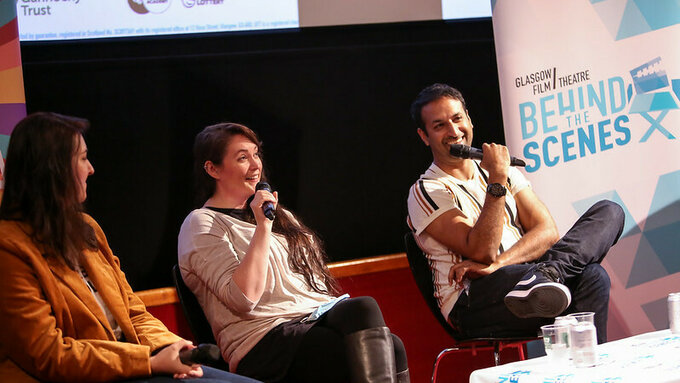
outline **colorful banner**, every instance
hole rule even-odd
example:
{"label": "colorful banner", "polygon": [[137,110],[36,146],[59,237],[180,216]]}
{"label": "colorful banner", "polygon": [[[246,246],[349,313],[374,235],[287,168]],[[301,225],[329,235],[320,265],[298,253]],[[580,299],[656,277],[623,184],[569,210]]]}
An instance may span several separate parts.
{"label": "colorful banner", "polygon": [[24,117],[26,113],[23,79],[20,56],[20,51],[15,1],[11,0],[0,0],[0,158],[0,193],[3,187],[4,160],[7,149],[10,134],[16,123]]}
{"label": "colorful banner", "polygon": [[590,205],[600,199],[610,199],[620,204],[626,212],[626,225],[622,237],[603,262],[612,282],[609,327],[609,339],[666,328],[668,324],[666,297],[669,292],[680,291],[680,143],[680,34],[680,2],[673,0],[496,0],[492,2],[493,21],[506,140],[512,154],[524,158],[527,163],[525,170],[537,193],[549,207],[563,235]]}

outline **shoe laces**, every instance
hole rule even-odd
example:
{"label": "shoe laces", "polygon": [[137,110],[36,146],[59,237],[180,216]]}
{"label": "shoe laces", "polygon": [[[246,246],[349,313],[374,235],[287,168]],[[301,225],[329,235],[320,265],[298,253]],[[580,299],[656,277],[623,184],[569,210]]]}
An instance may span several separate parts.
{"label": "shoe laces", "polygon": [[537,271],[541,272],[541,273],[554,282],[561,283],[560,277],[559,273],[555,267],[541,263],[540,262],[537,266]]}

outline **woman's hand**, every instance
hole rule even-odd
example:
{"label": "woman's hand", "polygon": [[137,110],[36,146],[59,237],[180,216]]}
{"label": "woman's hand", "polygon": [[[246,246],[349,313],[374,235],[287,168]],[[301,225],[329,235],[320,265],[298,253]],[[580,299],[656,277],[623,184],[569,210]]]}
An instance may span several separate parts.
{"label": "woman's hand", "polygon": [[192,343],[186,340],[181,340],[162,349],[158,354],[151,356],[150,360],[152,375],[168,375],[172,374],[175,379],[186,378],[202,377],[203,373],[201,366],[197,364],[189,366],[182,363],[179,358],[179,352],[184,349],[190,349],[195,347]]}
{"label": "woman's hand", "polygon": [[275,210],[278,203],[278,192],[274,192],[272,193],[266,190],[257,190],[250,204],[250,208],[251,208],[254,214],[257,224],[267,223],[271,224],[273,221],[265,217],[264,213],[262,208],[265,203],[270,202],[274,205]]}
{"label": "woman's hand", "polygon": [[265,190],[257,190],[251,202],[250,207],[254,214],[256,222],[256,227],[247,250],[244,257],[240,258],[240,263],[235,270],[232,276],[232,279],[244,295],[252,302],[257,303],[261,298],[264,292],[269,264],[270,244],[273,221],[265,217],[262,207],[266,202],[271,202],[276,207],[278,200],[278,192],[271,193]]}

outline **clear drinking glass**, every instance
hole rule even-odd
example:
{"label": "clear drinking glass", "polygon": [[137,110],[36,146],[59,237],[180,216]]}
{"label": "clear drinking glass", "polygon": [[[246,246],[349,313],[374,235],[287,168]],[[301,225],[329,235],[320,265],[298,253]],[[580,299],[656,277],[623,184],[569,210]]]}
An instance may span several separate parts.
{"label": "clear drinking glass", "polygon": [[594,324],[594,317],[595,313],[593,312],[578,312],[580,313],[576,313],[568,314],[567,317],[573,318],[577,320],[577,322],[588,322]]}
{"label": "clear drinking glass", "polygon": [[570,344],[571,346],[570,334],[569,330],[572,325],[576,325],[578,323],[577,319],[572,317],[566,316],[560,316],[555,318],[554,324],[557,325],[566,325],[567,327],[565,330],[565,334],[567,341],[567,349],[569,352]]}
{"label": "clear drinking glass", "polygon": [[570,351],[573,362],[576,367],[589,367],[597,364],[597,355],[596,348],[597,344],[596,329],[593,323],[587,320],[583,320],[570,327],[570,338],[571,344]]}
{"label": "clear drinking glass", "polygon": [[555,363],[566,363],[568,360],[568,333],[570,325],[568,324],[552,324],[550,325],[545,325],[541,327],[546,354],[551,361]]}

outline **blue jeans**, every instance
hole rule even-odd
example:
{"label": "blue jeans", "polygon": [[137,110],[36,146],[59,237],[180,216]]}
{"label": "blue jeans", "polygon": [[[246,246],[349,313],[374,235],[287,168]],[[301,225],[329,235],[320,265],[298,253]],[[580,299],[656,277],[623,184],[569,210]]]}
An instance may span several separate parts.
{"label": "blue jeans", "polygon": [[181,379],[173,379],[172,376],[156,376],[144,378],[126,380],[119,383],[180,383],[184,382],[201,383],[261,383],[259,381],[246,377],[221,370],[205,366],[202,366],[203,372],[203,377],[199,378]]}
{"label": "blue jeans", "polygon": [[517,318],[504,305],[504,297],[524,275],[534,271],[539,263],[554,267],[558,271],[560,278],[571,291],[572,301],[565,313],[588,311],[595,312],[595,323],[599,343],[606,342],[606,335],[610,282],[608,275],[600,263],[610,248],[616,243],[622,232],[624,223],[624,213],[620,206],[610,201],[604,200],[598,202],[582,215],[569,231],[542,256],[534,262],[503,267],[491,274],[471,281],[470,287],[467,293],[463,292],[457,301],[449,315],[449,319],[460,339],[484,337],[519,337],[536,335],[542,325],[554,322],[552,318]]}

